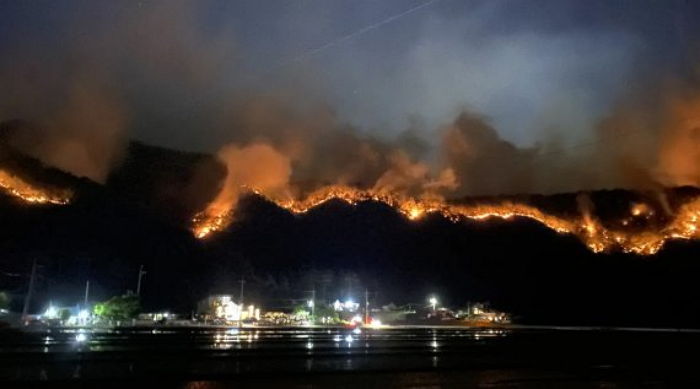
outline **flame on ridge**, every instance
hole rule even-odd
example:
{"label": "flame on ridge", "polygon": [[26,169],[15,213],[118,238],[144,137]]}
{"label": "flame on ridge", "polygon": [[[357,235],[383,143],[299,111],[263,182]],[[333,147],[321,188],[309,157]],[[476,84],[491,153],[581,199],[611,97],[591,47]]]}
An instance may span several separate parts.
{"label": "flame on ridge", "polygon": [[13,196],[20,199],[25,202],[35,204],[47,204],[64,205],[69,203],[72,195],[69,191],[49,190],[45,190],[30,184],[18,177],[4,170],[0,170],[0,189]]}
{"label": "flame on ridge", "polygon": [[[481,221],[491,219],[509,220],[516,217],[534,220],[558,233],[575,235],[591,250],[597,253],[615,250],[642,255],[656,254],[668,240],[687,240],[700,238],[700,198],[689,201],[680,207],[671,220],[664,227],[622,230],[612,229],[605,226],[588,212],[581,212],[581,215],[567,218],[546,213],[533,206],[513,201],[504,201],[498,204],[467,205],[450,203],[438,198],[417,198],[340,186],[326,186],[300,200],[290,199],[276,199],[253,190],[257,194],[262,196],[294,214],[302,214],[331,200],[340,200],[352,205],[365,201],[374,201],[386,204],[394,208],[410,220],[417,220],[429,214],[438,214],[454,222],[465,220]],[[197,238],[205,238],[211,234],[226,228],[233,218],[232,212],[210,216],[205,212],[200,212],[193,220],[193,232]],[[637,204],[630,209],[630,217],[639,217],[652,211],[647,205]]]}

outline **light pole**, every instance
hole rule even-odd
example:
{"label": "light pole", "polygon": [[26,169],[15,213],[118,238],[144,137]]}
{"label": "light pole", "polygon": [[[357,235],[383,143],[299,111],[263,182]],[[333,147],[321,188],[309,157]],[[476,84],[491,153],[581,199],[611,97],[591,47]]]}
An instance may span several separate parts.
{"label": "light pole", "polygon": [[311,298],[312,299],[307,302],[308,307],[311,309],[311,318],[313,324],[315,321],[315,298],[316,292],[315,288],[311,290]]}
{"label": "light pole", "polygon": [[136,295],[140,297],[140,293],[142,278],[147,272],[143,270],[144,266],[142,264],[139,269],[138,276],[137,286],[136,291]]}
{"label": "light pole", "polygon": [[369,293],[367,287],[365,290],[365,299],[364,320],[364,324],[369,324]]}
{"label": "light pole", "polygon": [[32,296],[34,287],[36,274],[37,264],[36,258],[34,258],[32,264],[30,279],[27,293],[25,297],[22,314],[22,320],[25,321],[27,320],[28,311]]}
{"label": "light pole", "polygon": [[88,306],[89,292],[90,281],[88,280],[87,279],[86,284],[84,298],[84,309],[87,309]]}
{"label": "light pole", "polygon": [[311,310],[311,318],[312,322],[314,321],[315,309],[315,303],[313,299],[307,301],[307,305]]}
{"label": "light pole", "polygon": [[243,303],[244,291],[245,279],[242,277],[240,281],[239,281],[241,286],[240,290],[239,301],[239,308],[240,306],[239,312],[239,316],[238,327],[242,327],[242,319],[244,307]]}

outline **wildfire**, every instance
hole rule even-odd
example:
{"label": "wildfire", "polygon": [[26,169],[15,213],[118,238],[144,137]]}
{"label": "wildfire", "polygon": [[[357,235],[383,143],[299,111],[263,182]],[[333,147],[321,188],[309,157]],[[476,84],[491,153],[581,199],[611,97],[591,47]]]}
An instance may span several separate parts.
{"label": "wildfire", "polygon": [[209,215],[205,212],[200,212],[193,218],[193,233],[197,238],[202,239],[215,232],[220,231],[227,227],[232,218],[231,212]]}
{"label": "wildfire", "polygon": [[652,216],[654,213],[652,209],[646,204],[642,203],[635,203],[631,208],[630,213],[634,216]]}
{"label": "wildfire", "polygon": [[[585,211],[581,215],[567,218],[546,213],[531,205],[506,200],[497,204],[481,204],[473,205],[455,204],[439,199],[422,199],[339,186],[329,186],[320,189],[299,200],[291,199],[277,199],[265,196],[269,200],[295,214],[302,214],[331,200],[340,200],[352,205],[365,201],[374,201],[386,204],[396,209],[410,220],[417,220],[431,214],[438,214],[454,222],[467,220],[482,221],[492,219],[509,220],[515,218],[527,218],[538,222],[558,233],[575,235],[591,250],[597,253],[614,250],[641,255],[650,255],[659,251],[669,239],[687,240],[700,238],[700,199],[693,200],[680,207],[672,220],[659,230],[651,227],[644,229],[619,230],[608,228]],[[231,212],[209,215],[203,212],[194,217],[193,233],[199,238],[204,238],[217,231],[224,229],[233,219]],[[646,204],[634,204],[630,210],[630,214],[636,217],[653,213],[652,209]],[[264,196],[261,192],[255,191],[259,195]]]}
{"label": "wildfire", "polygon": [[0,187],[7,193],[29,203],[40,204],[49,204],[64,205],[70,203],[71,194],[66,191],[49,191],[33,186],[20,178],[0,169]]}

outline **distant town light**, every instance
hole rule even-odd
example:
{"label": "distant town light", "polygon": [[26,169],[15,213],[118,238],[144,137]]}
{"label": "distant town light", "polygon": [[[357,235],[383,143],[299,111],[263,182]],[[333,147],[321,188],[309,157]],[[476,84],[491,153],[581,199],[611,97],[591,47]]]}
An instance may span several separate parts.
{"label": "distant town light", "polygon": [[86,341],[87,339],[87,338],[86,334],[82,333],[78,333],[75,338],[76,342],[80,342],[81,343]]}
{"label": "distant town light", "polygon": [[313,308],[314,306],[314,302],[313,300],[309,300],[307,301],[307,305],[309,308]]}
{"label": "distant town light", "polygon": [[44,313],[44,317],[50,319],[56,318],[58,314],[58,312],[57,308],[53,306],[49,306],[45,312]]}
{"label": "distant town light", "polygon": [[336,300],[333,304],[333,309],[338,312],[346,311],[349,312],[354,312],[358,310],[359,308],[359,303],[355,302],[351,299],[349,299],[342,303],[338,300]]}
{"label": "distant town light", "polygon": [[82,309],[78,314],[78,318],[81,320],[85,320],[89,318],[89,311],[85,309]]}
{"label": "distant town light", "polygon": [[373,317],[370,321],[370,326],[373,327],[381,327],[382,325],[382,324],[381,320],[374,318]]}
{"label": "distant town light", "polygon": [[437,306],[438,302],[437,298],[433,296],[434,297],[430,297],[429,302],[432,307],[433,310],[435,310]]}

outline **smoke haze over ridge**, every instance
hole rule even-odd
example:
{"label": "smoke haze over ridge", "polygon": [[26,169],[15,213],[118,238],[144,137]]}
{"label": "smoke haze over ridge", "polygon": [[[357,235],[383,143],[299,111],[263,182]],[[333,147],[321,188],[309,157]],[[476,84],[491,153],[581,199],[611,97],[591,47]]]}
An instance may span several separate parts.
{"label": "smoke haze over ridge", "polygon": [[[128,137],[173,148],[217,152],[228,166],[225,150],[263,151],[287,161],[268,165],[291,196],[324,184],[340,184],[425,195],[452,196],[534,192],[543,193],[617,187],[629,188],[700,184],[698,144],[695,135],[699,113],[692,48],[700,35],[690,4],[682,2],[589,2],[543,2],[537,5],[508,1],[440,1],[327,49],[327,44],[423,2],[282,2],[275,6],[253,2],[148,2],[129,4],[71,2],[3,5],[0,76],[4,91],[0,106],[0,120],[23,119],[36,124],[37,129],[12,136],[13,144],[51,165],[102,182],[118,163]],[[233,187],[257,183],[235,181]]]}

